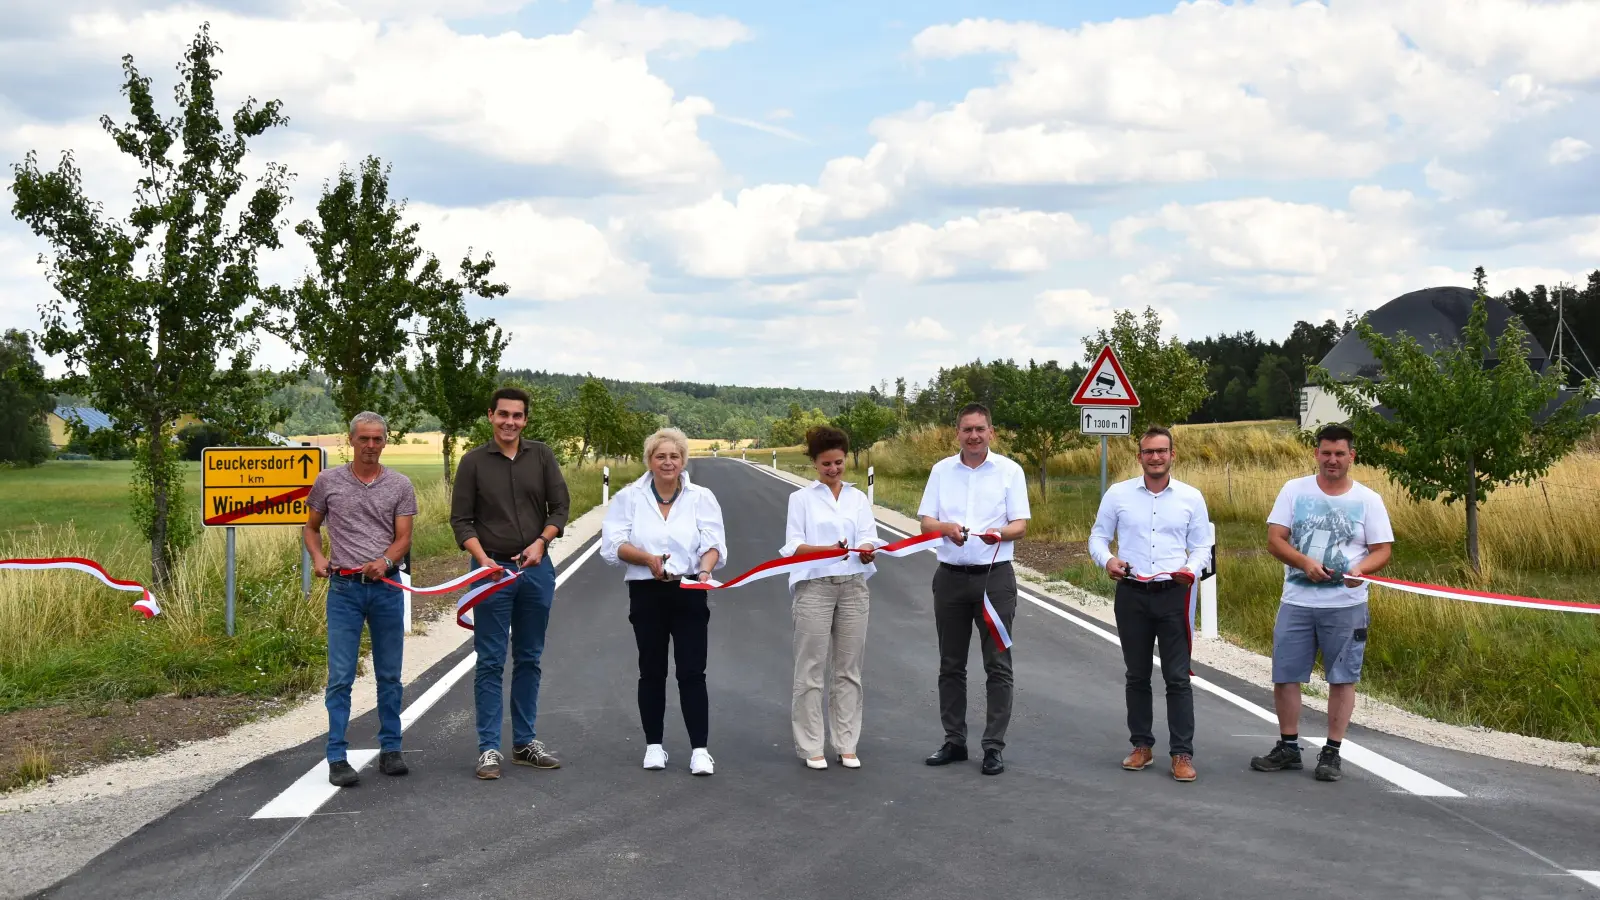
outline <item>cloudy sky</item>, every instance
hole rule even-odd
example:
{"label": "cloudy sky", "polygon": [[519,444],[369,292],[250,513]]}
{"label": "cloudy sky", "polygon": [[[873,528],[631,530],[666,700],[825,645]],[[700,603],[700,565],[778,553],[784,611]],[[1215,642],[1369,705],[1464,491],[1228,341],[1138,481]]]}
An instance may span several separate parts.
{"label": "cloudy sky", "polygon": [[[1370,0],[1156,3],[1139,0],[814,0],[804,3],[692,0],[656,5],[608,0],[249,0],[173,4],[156,0],[0,0],[0,161],[75,150],[91,193],[113,211],[125,206],[133,172],[96,123],[102,113],[125,119],[117,61],[130,52],[166,100],[183,46],[205,20],[223,47],[223,99],[281,98],[292,124],[256,144],[256,159],[284,162],[296,175],[291,219],[309,217],[325,179],[370,152],[386,160],[430,251],[453,261],[468,247],[494,252],[511,297],[482,305],[515,335],[505,364],[626,377],[850,389],[975,358],[1079,358],[1078,338],[1124,307],[1156,306],[1183,338],[1247,328],[1280,338],[1296,318],[1341,317],[1421,286],[1469,283],[1471,266],[1488,266],[1492,289],[1580,280],[1600,262],[1600,1]],[[8,215],[0,218],[0,327],[34,328],[46,286],[35,259],[44,246]],[[309,256],[291,232],[265,276],[284,283],[305,269]]]}

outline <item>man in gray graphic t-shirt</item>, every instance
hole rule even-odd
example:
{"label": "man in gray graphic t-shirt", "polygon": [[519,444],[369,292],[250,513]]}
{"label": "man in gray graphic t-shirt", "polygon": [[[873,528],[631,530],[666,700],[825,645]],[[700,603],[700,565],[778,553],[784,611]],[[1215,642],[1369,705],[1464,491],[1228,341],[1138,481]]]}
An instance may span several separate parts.
{"label": "man in gray graphic t-shirt", "polygon": [[1250,766],[1259,772],[1302,768],[1298,729],[1302,684],[1308,682],[1319,649],[1329,687],[1328,738],[1320,754],[1314,775],[1320,781],[1337,781],[1341,776],[1341,745],[1354,708],[1355,685],[1360,676],[1368,632],[1367,582],[1349,580],[1348,576],[1374,574],[1388,563],[1394,536],[1381,495],[1349,478],[1355,455],[1352,432],[1344,425],[1327,425],[1317,433],[1317,474],[1290,480],[1281,491],[1268,518],[1269,552],[1286,565],[1283,594],[1275,625],[1273,659],[1274,700],[1280,725],[1280,740],[1267,755],[1253,758]]}

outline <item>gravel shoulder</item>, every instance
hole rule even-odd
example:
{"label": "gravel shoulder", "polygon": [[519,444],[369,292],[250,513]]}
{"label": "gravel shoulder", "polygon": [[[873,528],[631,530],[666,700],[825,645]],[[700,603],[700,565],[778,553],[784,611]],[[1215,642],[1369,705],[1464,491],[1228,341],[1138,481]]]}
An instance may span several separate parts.
{"label": "gravel shoulder", "polygon": [[[192,742],[154,755],[116,762],[37,786],[0,795],[0,844],[8,851],[0,862],[0,898],[22,897],[60,880],[138,829],[196,796],[246,764],[327,733],[326,714],[320,692],[294,704],[281,714],[260,718],[218,737]],[[471,638],[454,624],[453,600],[426,617],[406,639],[402,677],[407,684]],[[569,525],[564,536],[551,544],[552,561],[562,563],[599,531],[606,507],[596,507]],[[375,682],[367,665],[352,690],[352,719],[375,707]]]}

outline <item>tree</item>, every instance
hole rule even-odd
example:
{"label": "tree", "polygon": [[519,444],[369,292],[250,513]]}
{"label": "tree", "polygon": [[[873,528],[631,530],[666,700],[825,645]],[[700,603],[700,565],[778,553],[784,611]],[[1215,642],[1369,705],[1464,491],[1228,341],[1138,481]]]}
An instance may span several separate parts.
{"label": "tree", "polygon": [[53,408],[53,397],[48,391],[42,365],[35,359],[30,339],[25,332],[9,329],[0,340],[0,464],[8,463],[31,467],[49,458],[51,446],[46,416]]}
{"label": "tree", "polygon": [[1173,336],[1163,343],[1161,339],[1161,319],[1153,308],[1147,307],[1140,322],[1131,310],[1117,310],[1112,328],[1083,339],[1086,363],[1092,363],[1104,345],[1111,344],[1142,403],[1134,412],[1132,427],[1136,435],[1150,424],[1170,425],[1183,421],[1211,394],[1207,384],[1207,364],[1193,356]]}
{"label": "tree", "polygon": [[791,402],[786,417],[773,421],[769,429],[769,444],[774,447],[793,446],[804,442],[807,433],[812,427],[829,424],[829,418],[819,409],[806,410],[798,403]]}
{"label": "tree", "polygon": [[879,404],[869,395],[860,397],[832,421],[833,426],[845,432],[848,437],[855,466],[859,468],[861,453],[892,433],[897,423],[897,418],[893,410]]}
{"label": "tree", "polygon": [[173,511],[181,495],[182,471],[171,435],[172,423],[183,414],[201,409],[211,397],[249,381],[259,315],[246,309],[261,296],[255,265],[262,248],[278,248],[287,172],[281,165],[266,164],[252,194],[239,197],[248,182],[241,169],[250,140],[285,122],[278,102],[245,101],[226,126],[215,109],[218,47],[203,27],[185,52],[175,93],[178,116],[164,119],[157,110],[150,80],[139,73],[130,55],[123,58],[123,91],[129,101],[133,121],[119,125],[104,115],[100,125],[141,170],[127,221],[112,220],[83,191],[81,174],[70,151],[52,172],[40,170],[34,153],[14,167],[14,215],[53,246],[47,274],[56,294],[42,306],[42,350],[66,359],[65,390],[90,395],[124,435],[137,440],[133,514],[151,545],[152,578],[157,589],[168,585],[174,553],[195,535],[193,520]]}
{"label": "tree", "polygon": [[1411,335],[1383,336],[1362,320],[1355,329],[1379,363],[1379,376],[1340,383],[1321,367],[1312,369],[1312,382],[1326,390],[1349,415],[1363,461],[1380,466],[1415,499],[1465,503],[1467,556],[1475,570],[1480,570],[1478,504],[1500,484],[1530,482],[1544,475],[1579,439],[1594,428],[1600,417],[1582,417],[1582,407],[1594,391],[1588,381],[1566,402],[1552,409],[1566,373],[1557,365],[1535,375],[1527,361],[1526,333],[1514,318],[1491,346],[1486,301],[1481,287],[1460,340],[1427,353]]}
{"label": "tree", "polygon": [[389,169],[373,156],[362,161],[358,174],[342,168],[334,182],[325,186],[317,207],[317,221],[303,220],[294,230],[309,243],[317,265],[294,288],[272,290],[269,303],[277,312],[271,329],[327,376],[329,393],[346,423],[364,409],[380,413],[388,420],[392,440],[398,440],[415,426],[416,408],[403,393],[405,354],[411,342],[410,319],[428,312],[430,302],[441,294],[438,261],[418,246],[419,224],[402,224],[403,202],[389,199]]}
{"label": "tree", "polygon": [[1248,392],[1252,411],[1256,417],[1266,419],[1292,417],[1297,412],[1298,391],[1292,382],[1288,370],[1289,364],[1281,355],[1267,354],[1262,359],[1256,370],[1254,385]]}
{"label": "tree", "polygon": [[495,264],[490,256],[474,263],[469,252],[460,264],[460,279],[446,279],[437,284],[437,296],[427,304],[427,329],[418,339],[419,358],[415,368],[405,373],[406,386],[421,408],[439,420],[442,437],[442,460],[447,491],[453,486],[455,441],[469,432],[473,424],[484,417],[497,382],[499,360],[509,341],[493,319],[471,320],[463,298],[468,293],[486,299],[508,294],[509,286],[488,281]]}
{"label": "tree", "polygon": [[579,459],[587,458],[591,450],[607,442],[619,429],[618,405],[605,384],[591,375],[578,389],[577,417],[578,433],[582,441]]}
{"label": "tree", "polygon": [[1026,369],[1014,367],[1003,372],[1000,392],[993,411],[996,424],[1011,431],[1010,447],[1037,471],[1041,491],[1047,490],[1047,465],[1049,459],[1077,442],[1078,411],[1071,403],[1072,394],[1082,375],[1062,370],[1054,359],[1042,365],[1030,359]]}

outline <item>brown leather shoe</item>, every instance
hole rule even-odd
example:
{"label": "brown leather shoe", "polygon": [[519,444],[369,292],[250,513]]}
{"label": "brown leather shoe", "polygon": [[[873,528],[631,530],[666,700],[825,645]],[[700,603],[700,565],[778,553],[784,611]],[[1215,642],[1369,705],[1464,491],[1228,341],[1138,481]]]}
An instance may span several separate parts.
{"label": "brown leather shoe", "polygon": [[1179,754],[1172,757],[1171,775],[1178,782],[1194,782],[1197,777],[1197,772],[1189,755],[1185,754]]}
{"label": "brown leather shoe", "polygon": [[1153,753],[1150,747],[1135,747],[1132,751],[1122,762],[1122,767],[1127,770],[1134,771],[1142,770],[1153,763]]}

